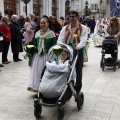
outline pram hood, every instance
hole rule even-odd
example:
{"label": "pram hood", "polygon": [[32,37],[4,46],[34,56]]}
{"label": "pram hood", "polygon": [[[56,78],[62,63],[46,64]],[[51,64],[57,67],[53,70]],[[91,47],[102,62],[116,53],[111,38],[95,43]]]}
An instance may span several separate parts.
{"label": "pram hood", "polygon": [[[66,47],[68,49],[70,56],[69,55],[70,59],[68,60],[72,61],[73,59],[73,49],[70,45],[62,44],[56,44],[62,47]],[[53,45],[55,46],[52,46],[48,52],[49,57],[50,56],[53,50],[53,48],[57,45]]]}
{"label": "pram hood", "polygon": [[103,45],[110,44],[117,45],[117,40],[113,37],[105,37],[105,39],[103,41]]}

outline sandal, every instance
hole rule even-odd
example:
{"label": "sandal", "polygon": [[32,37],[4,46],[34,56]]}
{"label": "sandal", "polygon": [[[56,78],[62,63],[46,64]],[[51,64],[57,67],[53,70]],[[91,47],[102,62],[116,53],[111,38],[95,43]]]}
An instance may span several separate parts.
{"label": "sandal", "polygon": [[36,92],[37,94],[38,90],[35,90],[30,87],[28,87],[27,90],[32,92]]}

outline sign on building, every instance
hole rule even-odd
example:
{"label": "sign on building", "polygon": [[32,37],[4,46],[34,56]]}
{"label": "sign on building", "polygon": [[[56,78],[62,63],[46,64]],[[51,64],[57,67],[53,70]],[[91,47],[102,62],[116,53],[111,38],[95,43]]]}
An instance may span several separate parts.
{"label": "sign on building", "polygon": [[120,0],[110,0],[110,16],[115,16],[120,17]]}

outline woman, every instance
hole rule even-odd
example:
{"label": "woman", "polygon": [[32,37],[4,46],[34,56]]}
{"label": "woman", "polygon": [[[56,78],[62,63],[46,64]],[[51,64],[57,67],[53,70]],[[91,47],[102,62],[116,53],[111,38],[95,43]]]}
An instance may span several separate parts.
{"label": "woman", "polygon": [[120,37],[119,36],[120,28],[120,24],[118,19],[116,18],[118,17],[113,16],[115,17],[111,17],[110,22],[107,28],[107,32],[110,36],[114,36],[116,38]]}
{"label": "woman", "polygon": [[54,46],[52,45],[56,44],[56,39],[55,35],[53,31],[49,29],[49,21],[47,17],[42,17],[40,20],[40,27],[41,29],[37,32],[36,32],[34,40],[34,45],[36,46],[38,53],[35,53],[34,57],[33,58],[32,64],[30,69],[30,73],[28,83],[28,91],[37,92],[39,90],[39,86],[41,77],[41,74],[45,66],[46,62],[48,59],[48,52],[51,46]]}
{"label": "woman", "polygon": [[[107,28],[107,32],[109,36],[112,36],[118,40],[119,43],[120,37],[120,24],[118,19],[116,19],[118,18],[114,16],[110,18],[110,22]],[[116,61],[117,59],[117,53],[114,53],[110,55],[113,57]]]}
{"label": "woman", "polygon": [[13,54],[13,58],[14,62],[22,61],[19,57],[19,52],[23,52],[22,43],[22,41],[23,37],[21,28],[18,23],[18,16],[16,15],[12,15],[11,18],[10,28],[11,34],[11,46]]}
{"label": "woman", "polygon": [[7,57],[10,43],[11,39],[11,37],[10,28],[8,24],[9,24],[9,17],[7,16],[3,16],[1,20],[0,27],[0,32],[4,33],[3,34],[3,44],[4,48],[2,52],[2,63],[4,64],[8,64],[12,62],[8,61]]}
{"label": "woman", "polygon": [[25,32],[23,34],[24,37],[26,42],[28,43],[31,42],[34,36],[34,31],[36,30],[33,30],[33,28],[30,22],[31,22],[31,17],[29,16],[27,16],[25,21],[26,21],[24,26],[25,30]]}
{"label": "woman", "polygon": [[52,29],[55,33],[57,39],[58,37],[60,32],[62,28],[62,27],[59,22],[55,16],[52,16],[51,23]]}

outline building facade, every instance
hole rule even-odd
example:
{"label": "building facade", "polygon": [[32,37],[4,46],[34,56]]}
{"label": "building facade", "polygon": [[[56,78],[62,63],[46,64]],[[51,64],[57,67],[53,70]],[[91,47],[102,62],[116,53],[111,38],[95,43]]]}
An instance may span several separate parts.
{"label": "building facade", "polygon": [[[92,15],[94,15],[98,14],[98,13],[102,15],[109,16],[110,11],[110,7],[109,0],[30,0],[30,1],[27,5],[27,15],[31,13],[33,13],[40,17],[44,15],[49,15],[47,16],[53,15],[57,17],[58,19],[60,16],[64,16],[65,17],[70,10],[77,10],[80,15],[84,15],[85,14],[86,2],[88,3],[87,6],[89,10],[91,10]],[[26,16],[26,5],[20,0],[0,0],[1,2],[0,6],[0,10],[4,16],[4,14],[8,14],[10,17],[13,14],[18,14],[16,15],[24,14],[22,15]]]}
{"label": "building facade", "polygon": [[[53,15],[57,17],[64,16],[65,16],[65,3],[69,0],[30,0],[30,1],[27,5],[27,15],[31,13],[33,13],[39,16],[46,15],[51,16],[49,15]],[[1,11],[3,15],[6,14],[8,14],[10,16],[13,14],[18,14],[16,15],[24,14],[22,15],[26,16],[26,5],[20,0],[1,0],[0,8],[0,12]]]}
{"label": "building facade", "polygon": [[109,16],[110,12],[110,1],[108,0],[74,0],[74,9],[79,12],[80,15],[84,15],[85,13],[85,11],[84,11],[86,7],[86,4],[91,13],[91,15],[95,16],[96,14],[100,14],[102,16]]}

